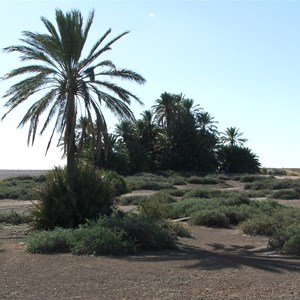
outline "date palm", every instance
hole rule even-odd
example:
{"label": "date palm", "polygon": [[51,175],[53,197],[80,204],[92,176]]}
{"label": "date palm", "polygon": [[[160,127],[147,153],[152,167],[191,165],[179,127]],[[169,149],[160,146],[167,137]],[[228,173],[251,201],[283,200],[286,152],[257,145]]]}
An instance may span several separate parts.
{"label": "date palm", "polygon": [[53,120],[53,130],[46,151],[47,152],[55,132],[59,133],[59,143],[63,142],[67,159],[68,181],[72,191],[76,174],[76,155],[75,134],[76,122],[80,116],[85,116],[90,127],[106,130],[106,125],[102,110],[103,105],[121,118],[130,119],[134,118],[133,114],[129,107],[132,100],[142,103],[138,98],[129,91],[108,80],[109,79],[124,79],[143,84],[146,80],[139,74],[127,69],[119,69],[109,60],[100,60],[100,57],[108,52],[113,44],[128,33],[127,31],[108,41],[107,39],[112,30],[106,31],[104,35],[98,39],[86,56],[82,57],[83,52],[94,17],[94,12],[90,13],[85,25],[80,11],[76,10],[64,13],[57,8],[56,13],[56,26],[44,17],[40,18],[46,29],[46,33],[39,33],[28,31],[23,31],[20,45],[7,47],[3,50],[8,53],[15,52],[19,54],[22,62],[33,62],[15,69],[5,75],[3,79],[9,79],[18,76],[28,75],[28,77],[11,86],[4,96],[7,100],[5,106],[9,109],[2,118],[3,119],[15,108],[32,97],[34,102],[17,127],[22,127],[29,122],[28,144],[34,143],[40,119],[43,113],[47,111],[48,114],[41,128],[40,133],[41,135]]}
{"label": "date palm", "polygon": [[224,133],[222,133],[221,140],[221,142],[224,144],[229,144],[230,146],[234,146],[238,145],[242,146],[246,141],[247,143],[247,139],[240,137],[244,134],[242,133],[240,133],[238,128],[234,127],[228,127]]}
{"label": "date palm", "polygon": [[178,108],[178,105],[181,99],[172,94],[165,92],[160,95],[160,98],[155,101],[156,104],[151,107],[154,109],[155,117],[157,121],[158,124],[163,127],[169,128],[174,120],[175,120]]}

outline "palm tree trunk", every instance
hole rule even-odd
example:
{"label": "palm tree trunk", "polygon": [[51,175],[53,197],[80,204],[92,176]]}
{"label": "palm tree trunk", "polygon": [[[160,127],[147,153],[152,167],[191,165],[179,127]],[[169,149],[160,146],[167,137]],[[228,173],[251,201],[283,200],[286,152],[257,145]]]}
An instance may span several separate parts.
{"label": "palm tree trunk", "polygon": [[67,180],[71,191],[74,191],[75,186],[76,174],[76,154],[75,133],[76,117],[75,106],[75,102],[74,95],[68,95],[67,106],[66,131],[67,147]]}

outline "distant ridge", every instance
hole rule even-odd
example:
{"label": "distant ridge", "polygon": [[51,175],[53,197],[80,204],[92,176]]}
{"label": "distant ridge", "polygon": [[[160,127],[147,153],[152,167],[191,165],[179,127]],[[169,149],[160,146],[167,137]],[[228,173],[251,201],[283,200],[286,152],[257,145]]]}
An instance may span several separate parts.
{"label": "distant ridge", "polygon": [[0,170],[0,180],[3,179],[10,177],[23,176],[27,175],[32,176],[37,176],[46,174],[49,171],[47,170]]}

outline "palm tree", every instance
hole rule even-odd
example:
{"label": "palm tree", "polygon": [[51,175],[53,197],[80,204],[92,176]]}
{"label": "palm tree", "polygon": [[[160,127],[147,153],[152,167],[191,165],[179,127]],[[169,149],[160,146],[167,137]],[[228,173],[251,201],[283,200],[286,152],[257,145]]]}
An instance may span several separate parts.
{"label": "palm tree", "polygon": [[99,39],[83,59],[82,54],[94,16],[94,11],[91,12],[85,25],[80,11],[73,10],[64,14],[61,10],[57,9],[56,14],[57,29],[50,21],[42,16],[41,20],[48,32],[44,34],[24,30],[21,45],[11,46],[4,49],[6,53],[17,52],[20,56],[21,61],[33,62],[33,64],[17,68],[5,75],[3,79],[9,79],[21,75],[31,75],[11,86],[3,97],[8,99],[5,105],[8,109],[2,119],[15,108],[34,95],[38,98],[25,114],[18,127],[22,127],[29,122],[28,143],[34,143],[40,118],[43,113],[48,109],[48,115],[41,129],[41,135],[54,117],[54,127],[46,150],[46,154],[56,130],[60,135],[59,140],[63,142],[67,160],[67,172],[68,182],[72,191],[75,182],[77,161],[76,160],[75,129],[78,116],[83,115],[87,118],[89,125],[94,130],[95,126],[105,131],[106,125],[101,106],[104,105],[119,117],[127,119],[135,119],[129,107],[132,99],[142,104],[138,97],[127,90],[107,80],[107,78],[125,79],[143,84],[146,80],[139,74],[127,69],[119,69],[109,60],[99,60],[100,56],[111,49],[113,44],[128,33],[127,31],[110,40],[106,41],[111,31],[110,29]]}
{"label": "palm tree", "polygon": [[214,117],[211,116],[209,112],[208,112],[203,111],[197,114],[196,115],[197,126],[198,126],[200,130],[201,131],[205,133],[208,132],[217,135],[218,133],[216,124],[219,122],[215,121],[214,122]]}
{"label": "palm tree", "polygon": [[228,127],[224,133],[222,133],[221,140],[221,142],[224,144],[229,144],[230,146],[234,146],[238,145],[243,146],[244,143],[248,140],[240,137],[244,134],[239,132],[239,131],[240,130],[235,127]]}
{"label": "palm tree", "polygon": [[178,109],[178,104],[180,100],[180,98],[175,96],[175,95],[165,92],[161,94],[160,98],[155,101],[156,104],[153,107],[157,123],[163,127],[165,127],[169,128],[172,123],[175,119],[176,117],[176,113]]}

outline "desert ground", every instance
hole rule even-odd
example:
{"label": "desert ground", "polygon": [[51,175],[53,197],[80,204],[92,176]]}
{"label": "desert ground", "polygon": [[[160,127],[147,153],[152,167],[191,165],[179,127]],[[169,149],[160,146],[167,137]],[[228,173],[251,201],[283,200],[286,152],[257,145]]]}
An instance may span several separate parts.
{"label": "desert ground", "polygon": [[[12,226],[0,225],[0,299],[180,299],[300,299],[300,257],[283,256],[268,249],[268,238],[244,235],[235,228],[231,229],[222,229],[191,226],[192,239],[179,239],[179,251],[148,252],[144,254],[120,257],[108,256],[103,257],[85,256],[75,256],[68,254],[50,255],[30,254],[26,252],[24,240],[30,229],[27,225]],[[8,200],[0,200],[0,210],[15,210],[19,211],[30,210],[33,205],[30,201]],[[12,175],[1,171],[0,177],[20,175],[16,173]]]}

